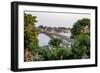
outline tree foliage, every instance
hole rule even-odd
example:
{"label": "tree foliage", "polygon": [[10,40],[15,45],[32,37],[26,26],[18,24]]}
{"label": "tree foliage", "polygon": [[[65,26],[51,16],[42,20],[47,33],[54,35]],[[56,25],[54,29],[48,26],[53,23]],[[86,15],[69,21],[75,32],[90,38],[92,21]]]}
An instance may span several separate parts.
{"label": "tree foliage", "polygon": [[89,33],[90,29],[90,19],[86,18],[82,18],[84,19],[79,20],[74,24],[72,29],[71,32],[72,36],[70,37],[73,38],[77,35],[85,33],[89,34],[90,32]]}
{"label": "tree foliage", "polygon": [[78,57],[78,59],[83,58],[84,55],[90,56],[88,55],[90,54],[86,54],[89,52],[90,46],[90,37],[88,35],[82,34],[81,35],[77,35],[75,38],[74,43],[72,46],[72,50],[73,58],[77,59]]}
{"label": "tree foliage", "polygon": [[24,44],[25,48],[33,49],[34,47],[35,45],[35,47],[38,46],[38,41],[37,36],[38,36],[35,26],[36,21],[37,23],[36,18],[36,16],[32,16],[31,14],[26,14],[25,12],[24,17]]}
{"label": "tree foliage", "polygon": [[44,60],[42,61],[51,60],[61,60],[68,59],[72,59],[72,57],[70,57],[71,52],[70,48],[64,48],[58,47],[60,48],[56,47],[50,48],[46,47],[48,48],[39,48],[38,52],[39,56],[40,56],[38,60]]}
{"label": "tree foliage", "polygon": [[60,45],[61,42],[62,44],[62,40],[58,38],[54,38],[50,40],[49,43],[51,45],[55,47],[59,47]]}
{"label": "tree foliage", "polygon": [[[83,19],[79,20],[76,22],[75,25],[73,26],[72,31],[71,31],[72,35],[71,38],[73,38],[74,39],[74,42],[72,46],[72,53],[73,53],[73,58],[76,58],[77,59],[77,58],[82,58],[83,57],[83,58],[87,56],[87,57],[90,57],[90,19],[87,18],[83,18]],[[85,56],[85,55],[87,55]]]}

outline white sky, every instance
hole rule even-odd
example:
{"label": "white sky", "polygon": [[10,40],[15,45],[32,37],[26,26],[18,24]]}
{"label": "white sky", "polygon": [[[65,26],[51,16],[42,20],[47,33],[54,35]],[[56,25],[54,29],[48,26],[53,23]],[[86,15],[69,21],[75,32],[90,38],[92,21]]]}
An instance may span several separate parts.
{"label": "white sky", "polygon": [[84,18],[89,18],[92,16],[89,14],[85,14],[71,13],[56,13],[52,12],[54,13],[50,12],[38,12],[34,11],[36,12],[32,11],[34,12],[30,11],[32,12],[27,11],[27,12],[24,13],[31,14],[34,16],[37,16],[36,20],[38,21],[36,24],[36,26],[43,25],[44,26],[57,27],[68,27],[72,28],[73,24],[78,20]]}

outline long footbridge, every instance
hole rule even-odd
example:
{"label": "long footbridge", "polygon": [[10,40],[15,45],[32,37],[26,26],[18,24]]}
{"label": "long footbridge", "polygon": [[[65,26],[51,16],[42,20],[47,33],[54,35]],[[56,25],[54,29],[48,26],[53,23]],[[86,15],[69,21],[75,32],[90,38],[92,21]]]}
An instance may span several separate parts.
{"label": "long footbridge", "polygon": [[51,38],[56,38],[53,36],[56,36],[62,39],[67,41],[68,42],[72,43],[73,41],[73,39],[70,39],[70,37],[57,33],[53,32],[49,32],[44,30],[39,30],[39,33],[42,33],[50,37]]}

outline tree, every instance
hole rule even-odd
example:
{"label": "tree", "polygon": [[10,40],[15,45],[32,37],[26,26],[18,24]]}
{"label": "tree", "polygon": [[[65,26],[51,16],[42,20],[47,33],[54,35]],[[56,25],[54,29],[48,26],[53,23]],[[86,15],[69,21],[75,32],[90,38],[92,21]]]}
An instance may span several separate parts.
{"label": "tree", "polygon": [[85,55],[89,57],[90,57],[90,19],[86,18],[84,18],[82,19],[77,21],[74,25],[71,31],[72,35],[71,38],[75,39],[74,40],[74,44],[73,42],[72,48],[73,58],[77,58],[75,59],[80,58],[81,58]]}
{"label": "tree", "polygon": [[73,38],[77,35],[84,33],[90,35],[90,19],[86,18],[82,18],[84,19],[79,20],[74,24],[72,29],[71,30],[71,34],[72,34],[71,38]]}
{"label": "tree", "polygon": [[31,14],[26,14],[25,12],[24,17],[24,46],[25,48],[34,49],[34,47],[38,46],[38,42],[37,35],[38,37],[37,31],[35,27],[35,23],[38,22],[36,20],[36,16],[32,16]]}
{"label": "tree", "polygon": [[90,51],[90,37],[89,36],[84,34],[79,34],[81,35],[77,35],[74,40],[74,45],[73,43],[72,48],[73,58],[77,59],[78,58],[79,59],[83,57],[85,55],[87,55],[89,58],[89,54],[86,54],[90,52],[89,49]]}
{"label": "tree", "polygon": [[59,47],[61,42],[62,42],[62,40],[58,38],[54,38],[50,40],[49,43],[51,45],[54,47]]}

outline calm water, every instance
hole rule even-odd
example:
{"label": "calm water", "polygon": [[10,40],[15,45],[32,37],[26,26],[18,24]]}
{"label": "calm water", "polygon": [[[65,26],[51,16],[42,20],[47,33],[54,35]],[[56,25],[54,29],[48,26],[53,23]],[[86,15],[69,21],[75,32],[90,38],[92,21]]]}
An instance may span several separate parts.
{"label": "calm water", "polygon": [[[49,42],[51,38],[46,35],[42,33],[38,35],[39,42],[39,46],[42,46],[49,45],[48,42]],[[58,33],[69,37],[71,36],[71,33]]]}

